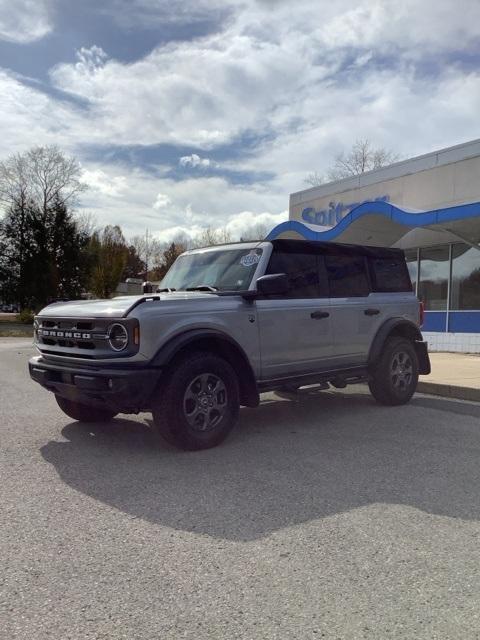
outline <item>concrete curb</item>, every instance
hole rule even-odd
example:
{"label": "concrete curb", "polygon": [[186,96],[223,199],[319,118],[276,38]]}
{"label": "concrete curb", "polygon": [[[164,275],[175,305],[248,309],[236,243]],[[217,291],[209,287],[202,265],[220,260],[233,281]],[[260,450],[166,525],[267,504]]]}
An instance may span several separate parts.
{"label": "concrete curb", "polygon": [[419,381],[417,388],[418,392],[427,394],[436,395],[448,398],[460,399],[464,400],[480,402],[480,389],[476,388],[452,385],[440,383],[428,382]]}

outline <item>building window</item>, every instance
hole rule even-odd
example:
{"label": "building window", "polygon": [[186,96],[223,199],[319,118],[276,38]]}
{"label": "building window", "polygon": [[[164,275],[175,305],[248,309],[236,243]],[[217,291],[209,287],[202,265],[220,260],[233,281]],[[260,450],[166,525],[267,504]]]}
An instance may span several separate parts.
{"label": "building window", "polygon": [[411,281],[413,290],[416,294],[417,285],[418,269],[418,260],[417,249],[409,250],[405,251],[405,255],[408,269],[410,276]]}
{"label": "building window", "polygon": [[420,251],[420,273],[418,297],[423,301],[427,310],[434,311],[443,311],[447,309],[447,296],[450,267],[449,262],[449,247],[446,245],[442,246],[422,249]]}
{"label": "building window", "polygon": [[452,271],[451,294],[451,304],[450,306],[452,310],[480,310],[480,250],[474,248],[464,244],[457,244],[452,246]]}

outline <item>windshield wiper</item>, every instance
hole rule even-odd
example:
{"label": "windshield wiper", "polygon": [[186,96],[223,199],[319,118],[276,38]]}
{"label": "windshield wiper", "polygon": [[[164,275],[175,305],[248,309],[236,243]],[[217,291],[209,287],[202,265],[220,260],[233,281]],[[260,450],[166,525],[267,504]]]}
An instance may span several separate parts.
{"label": "windshield wiper", "polygon": [[168,292],[166,293],[174,292],[177,290],[174,288],[167,287],[165,288],[157,289],[156,293],[161,293]]}
{"label": "windshield wiper", "polygon": [[205,284],[200,285],[191,287],[184,289],[187,291],[203,291],[214,292],[218,291],[218,288],[216,287]]}

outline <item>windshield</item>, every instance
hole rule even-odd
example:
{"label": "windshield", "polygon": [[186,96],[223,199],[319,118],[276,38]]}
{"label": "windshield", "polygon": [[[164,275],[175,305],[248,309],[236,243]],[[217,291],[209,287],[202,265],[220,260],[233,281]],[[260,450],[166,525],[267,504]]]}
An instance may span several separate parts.
{"label": "windshield", "polygon": [[182,290],[199,288],[234,291],[248,289],[262,253],[262,249],[243,249],[215,250],[189,254],[179,256],[162,281],[159,287],[161,289]]}

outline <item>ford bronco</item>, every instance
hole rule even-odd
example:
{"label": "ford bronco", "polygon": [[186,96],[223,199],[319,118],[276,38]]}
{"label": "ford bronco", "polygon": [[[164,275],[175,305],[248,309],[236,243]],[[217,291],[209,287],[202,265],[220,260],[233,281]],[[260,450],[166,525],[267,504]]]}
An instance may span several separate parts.
{"label": "ford bronco", "polygon": [[119,413],[152,412],[155,429],[169,442],[186,450],[204,449],[221,443],[236,423],[240,406],[256,407],[259,403],[259,393],[274,390],[293,393],[307,386],[344,388],[347,384],[365,382],[378,403],[395,406],[408,402],[416,388],[419,374],[430,373],[429,355],[421,334],[422,308],[414,293],[402,250],[283,239],[250,243],[237,243],[192,250],[180,255],[154,294],[88,301],[61,302],[47,306],[34,318],[35,345],[39,353],[28,362],[31,377],[54,394],[59,406],[71,419],[83,421],[108,421]]}

